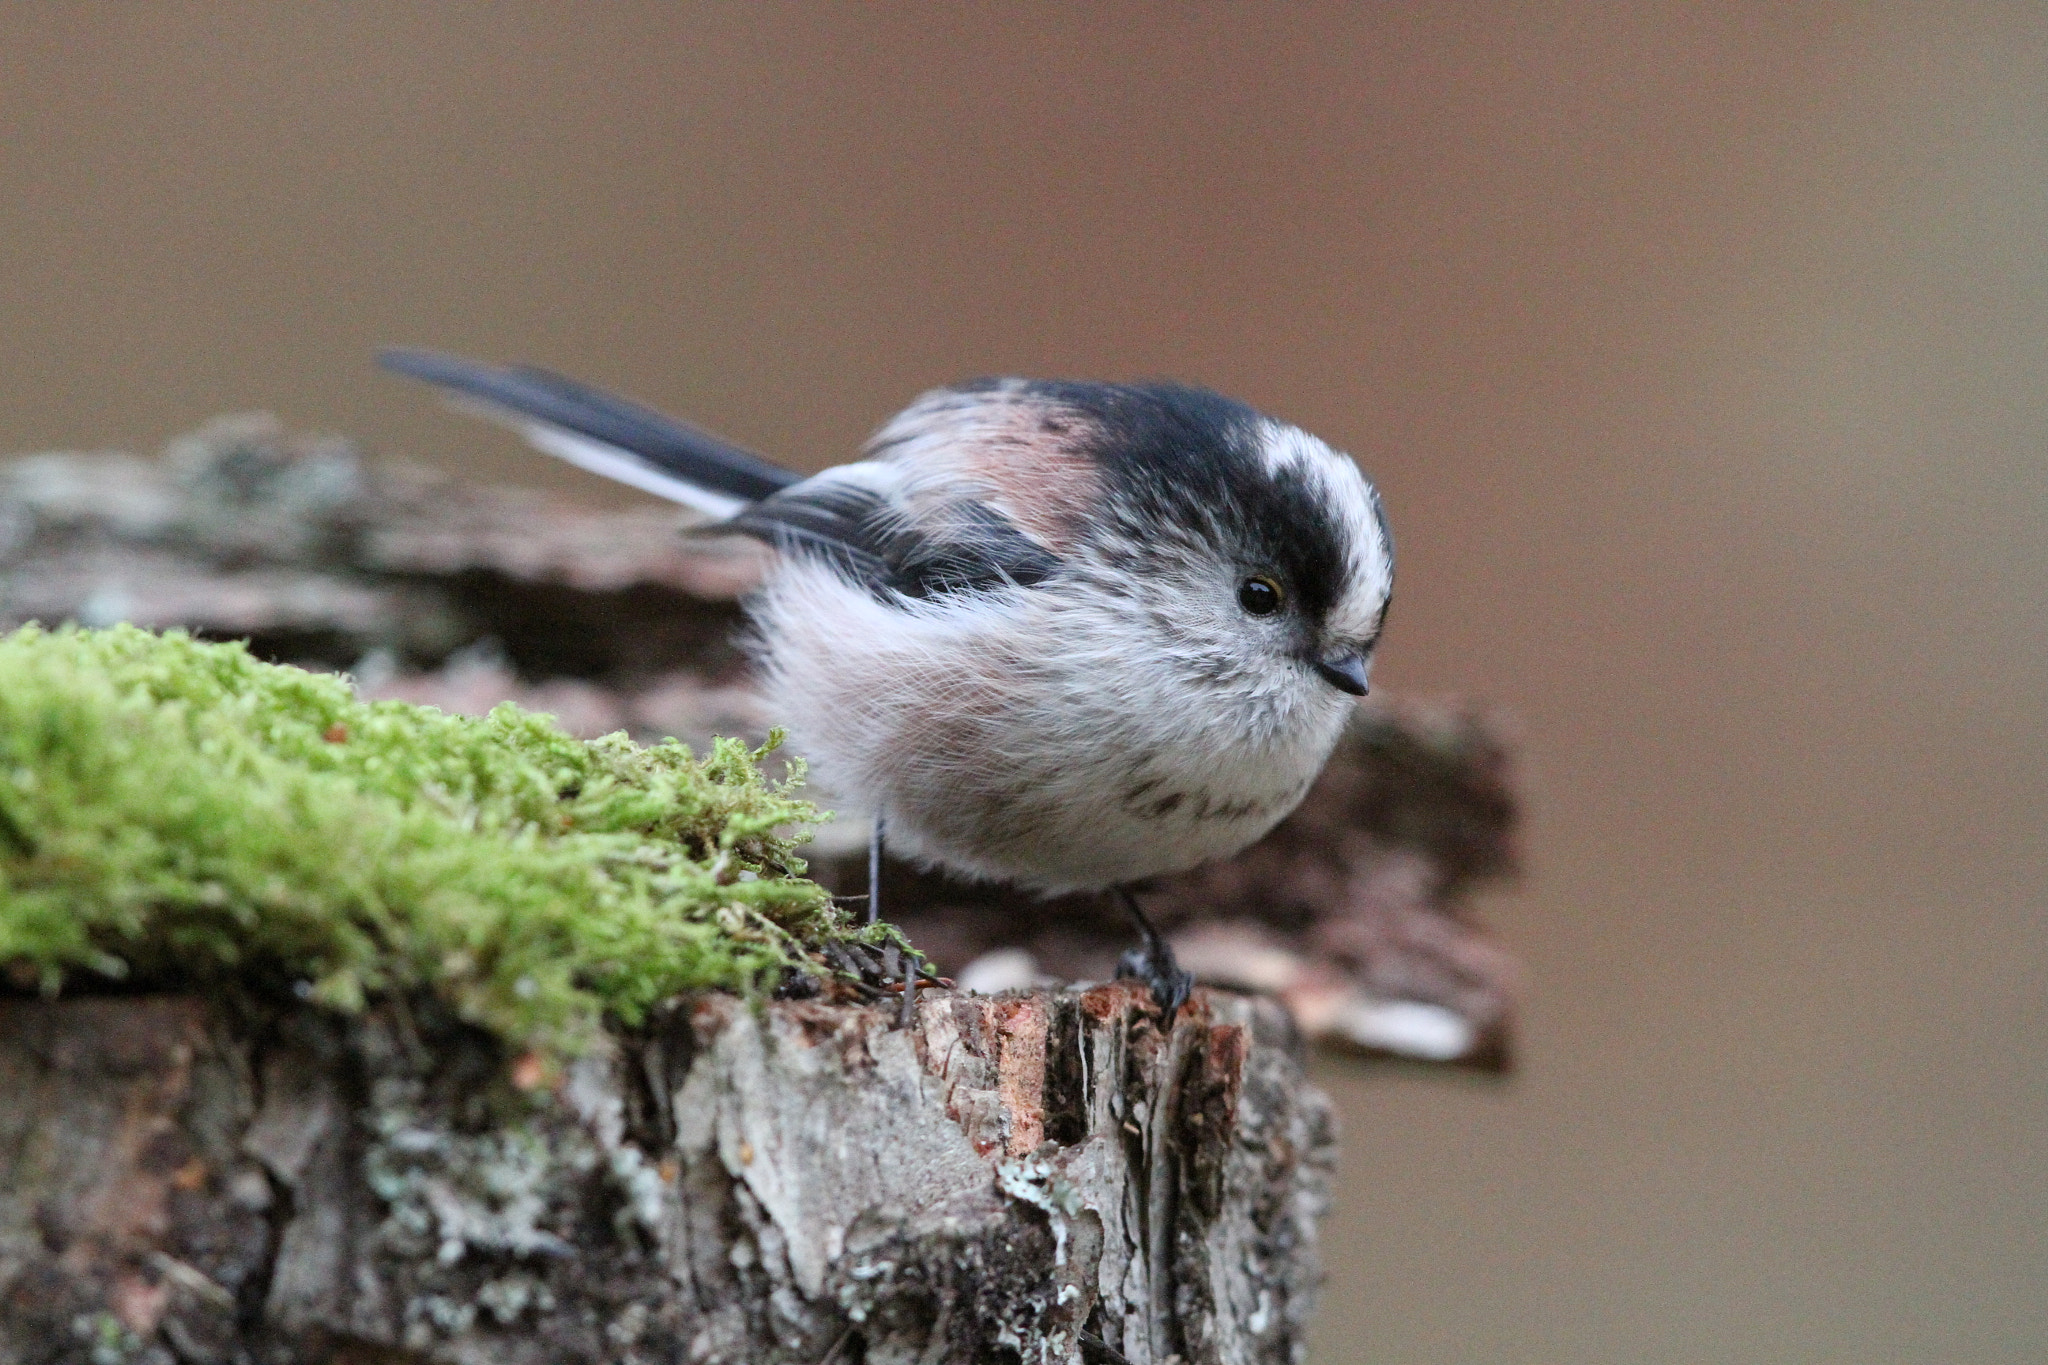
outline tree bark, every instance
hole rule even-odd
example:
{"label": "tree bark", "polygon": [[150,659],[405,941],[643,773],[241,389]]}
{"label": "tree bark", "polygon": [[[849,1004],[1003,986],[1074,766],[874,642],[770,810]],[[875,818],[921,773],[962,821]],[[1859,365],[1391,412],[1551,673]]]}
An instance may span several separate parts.
{"label": "tree bark", "polygon": [[169,996],[0,1002],[0,1362],[600,1361],[865,1362],[1299,1361],[1317,1278],[1315,1227],[1326,1201],[1333,1149],[1327,1100],[1304,1079],[1297,1033],[1273,1002],[1205,989],[1167,1026],[1139,987],[1124,984],[987,996],[927,991],[906,1028],[894,1009],[699,996],[572,1062],[516,1056],[423,1001],[386,1001],[359,1017]]}

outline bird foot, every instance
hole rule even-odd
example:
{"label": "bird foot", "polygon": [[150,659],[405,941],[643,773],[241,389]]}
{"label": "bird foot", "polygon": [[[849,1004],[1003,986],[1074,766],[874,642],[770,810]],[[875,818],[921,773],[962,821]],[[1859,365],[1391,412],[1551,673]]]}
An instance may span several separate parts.
{"label": "bird foot", "polygon": [[1116,973],[1117,979],[1141,979],[1147,984],[1154,1000],[1166,1018],[1171,1019],[1187,999],[1194,984],[1194,977],[1180,967],[1169,945],[1128,887],[1115,887],[1110,891],[1140,935],[1140,943],[1121,954]]}
{"label": "bird foot", "polygon": [[1117,979],[1141,979],[1148,987],[1155,1003],[1167,1018],[1174,1016],[1190,994],[1195,981],[1193,975],[1180,967],[1163,939],[1154,939],[1128,949],[1120,956],[1116,972]]}

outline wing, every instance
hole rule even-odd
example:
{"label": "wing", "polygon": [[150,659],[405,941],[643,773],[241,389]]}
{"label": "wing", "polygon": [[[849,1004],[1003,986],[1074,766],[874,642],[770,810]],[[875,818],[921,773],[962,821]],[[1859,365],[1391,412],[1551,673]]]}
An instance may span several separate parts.
{"label": "wing", "polygon": [[857,464],[831,471],[761,501],[703,532],[742,532],[790,551],[823,556],[879,597],[895,594],[918,599],[1042,583],[1059,568],[1059,557],[994,508],[966,496],[921,511],[913,524],[878,479],[867,477],[877,467]]}

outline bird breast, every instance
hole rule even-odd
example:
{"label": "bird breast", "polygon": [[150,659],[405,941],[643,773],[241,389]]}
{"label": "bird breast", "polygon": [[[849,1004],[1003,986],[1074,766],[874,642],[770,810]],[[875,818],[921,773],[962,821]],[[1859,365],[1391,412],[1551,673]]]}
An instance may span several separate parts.
{"label": "bird breast", "polygon": [[892,851],[962,874],[1052,892],[1104,887],[1183,868],[1235,852],[1265,833],[1297,804],[1329,755],[1348,711],[1348,699],[1310,679],[1282,678],[1263,688],[1225,686],[1143,646],[1143,638],[1063,607],[1058,593],[1024,589],[907,606],[880,601],[818,564],[788,560],[755,605],[757,654],[774,714],[787,725],[795,750],[809,760],[822,800],[867,811],[887,810]]}

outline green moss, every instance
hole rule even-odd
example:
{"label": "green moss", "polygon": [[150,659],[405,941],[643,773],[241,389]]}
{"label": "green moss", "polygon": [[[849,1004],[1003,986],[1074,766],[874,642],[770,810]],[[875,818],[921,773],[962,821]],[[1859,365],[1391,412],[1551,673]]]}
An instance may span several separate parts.
{"label": "green moss", "polygon": [[816,943],[852,932],[821,888],[804,879],[794,846],[817,812],[758,771],[760,754],[725,739],[702,761],[675,742],[642,749],[620,735],[584,742],[509,704],[478,720],[398,702],[361,703],[342,679],[257,662],[243,648],[130,629],[46,632],[32,626],[0,639],[0,962],[52,989],[82,971],[139,980],[291,982],[325,1003],[352,1010],[371,992],[433,988],[465,1017],[517,1042],[570,1046],[607,1014],[634,1023],[652,1003],[692,987],[761,988]]}

